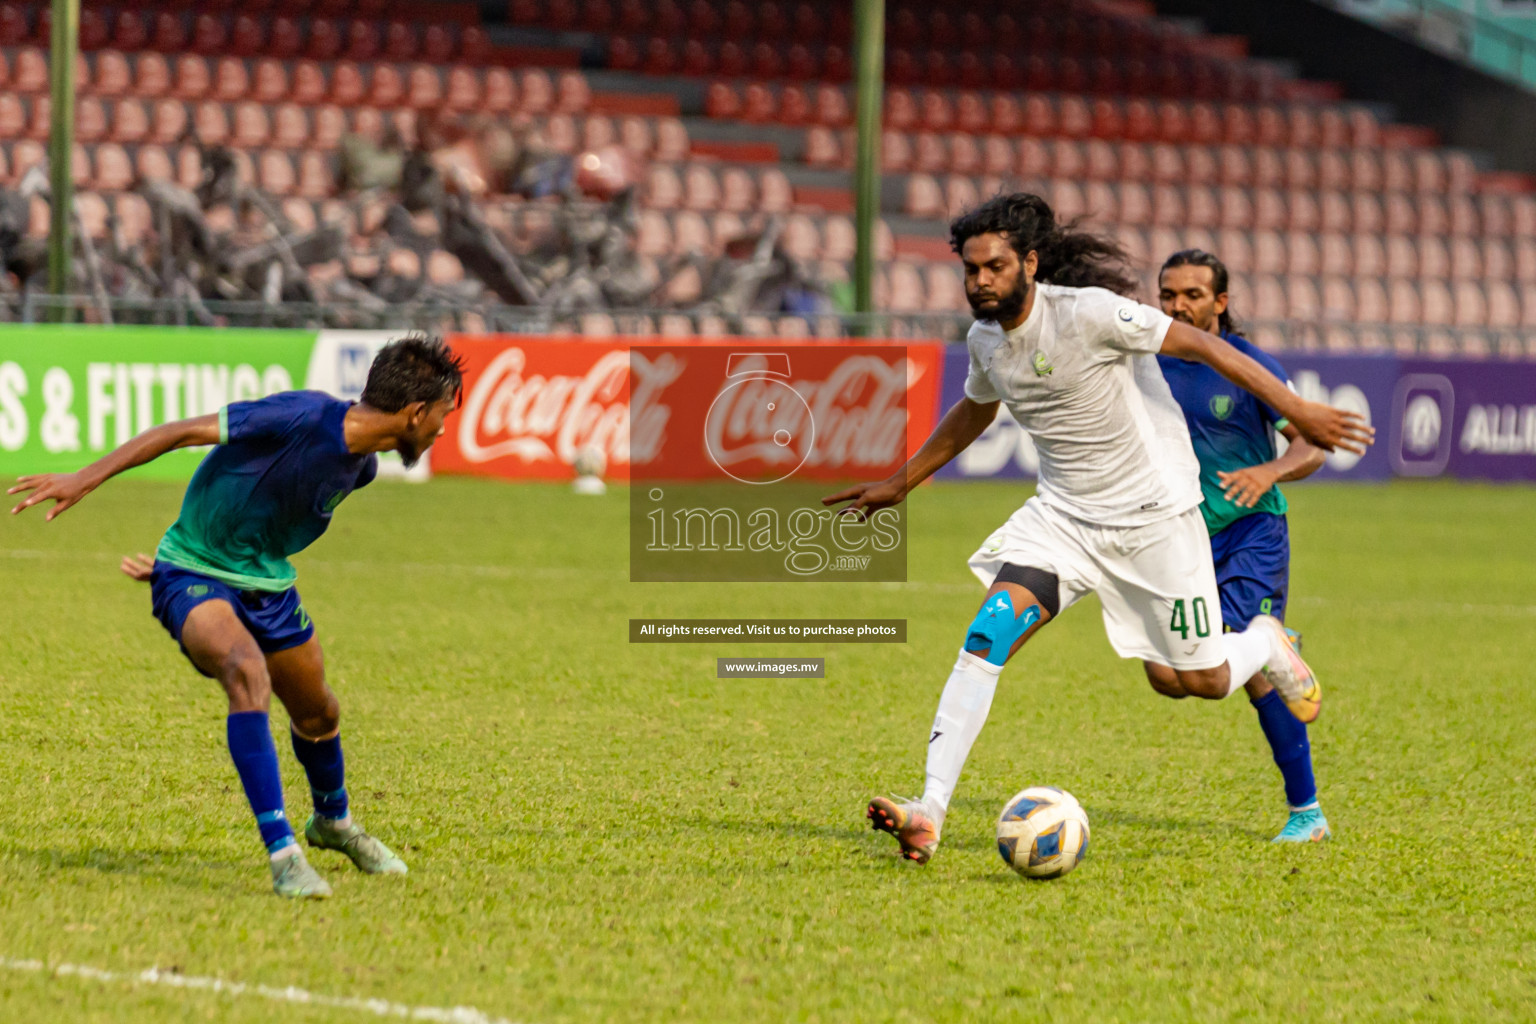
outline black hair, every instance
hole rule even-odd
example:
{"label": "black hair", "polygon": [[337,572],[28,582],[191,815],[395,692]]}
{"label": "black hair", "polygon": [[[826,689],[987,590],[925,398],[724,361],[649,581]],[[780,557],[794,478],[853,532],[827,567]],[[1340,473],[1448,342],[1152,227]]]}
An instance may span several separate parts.
{"label": "black hair", "polygon": [[[1213,254],[1199,249],[1186,249],[1174,253],[1168,257],[1159,272],[1159,283],[1165,270],[1181,266],[1191,266],[1206,267],[1212,271],[1212,293],[1218,296],[1229,291],[1229,273],[1223,262]],[[1222,333],[1233,333],[1239,330],[1238,323],[1230,311],[1230,298],[1228,308],[1218,315],[1218,326]]]}
{"label": "black hair", "polygon": [[414,333],[385,345],[373,360],[361,398],[364,403],[383,412],[394,413],[415,402],[433,403],[446,399],[457,401],[462,388],[462,362],[440,338]]}
{"label": "black hair", "polygon": [[1102,287],[1130,298],[1138,289],[1127,252],[1114,241],[1077,229],[1078,219],[1058,226],[1053,210],[1043,198],[1032,193],[999,194],[956,218],[950,225],[950,246],[958,255],[969,238],[993,232],[1005,236],[1022,260],[1032,250],[1038,258],[1037,281],[1072,287]]}

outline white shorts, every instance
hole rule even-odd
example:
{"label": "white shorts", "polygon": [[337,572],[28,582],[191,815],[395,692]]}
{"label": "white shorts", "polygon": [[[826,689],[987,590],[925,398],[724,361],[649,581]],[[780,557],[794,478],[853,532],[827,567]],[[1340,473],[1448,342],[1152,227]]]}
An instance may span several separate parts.
{"label": "white shorts", "polygon": [[1166,520],[1138,527],[1104,527],[1075,520],[1031,498],[998,529],[968,561],[973,573],[989,588],[1005,563],[1051,571],[1060,579],[1058,615],[1090,591],[1099,594],[1107,637],[1120,657],[1148,660],[1184,670],[1212,669],[1227,660],[1221,639],[1223,627],[1209,537],[1198,507]]}

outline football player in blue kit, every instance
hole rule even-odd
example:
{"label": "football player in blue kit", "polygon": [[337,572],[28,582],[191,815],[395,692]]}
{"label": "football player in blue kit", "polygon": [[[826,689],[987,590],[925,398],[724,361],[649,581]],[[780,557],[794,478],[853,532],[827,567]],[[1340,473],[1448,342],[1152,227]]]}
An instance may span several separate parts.
{"label": "football player in blue kit", "polygon": [[[1224,625],[1231,630],[1243,630],[1255,616],[1270,615],[1283,621],[1288,594],[1289,548],[1286,499],[1276,484],[1306,477],[1320,468],[1327,456],[1270,407],[1203,364],[1160,354],[1157,358],[1174,397],[1183,411],[1200,468],[1201,511],[1210,534]],[[1289,708],[1262,674],[1256,674],[1245,685],[1284,781],[1291,816],[1275,842],[1321,841],[1331,834],[1319,805],[1306,725],[1316,717],[1316,705]],[[1229,304],[1227,267],[1213,254],[1192,248],[1171,254],[1159,274],[1159,303],[1168,316],[1218,336],[1286,381],[1288,375],[1275,359],[1237,334]],[[1172,668],[1147,663],[1148,677],[1156,691],[1174,697],[1187,696]],[[1291,442],[1283,454],[1276,456],[1275,432]]]}
{"label": "football player in blue kit", "polygon": [[295,391],[230,404],[219,412],[154,427],[78,472],[21,477],[9,493],[29,493],[12,512],[51,500],[50,521],[117,474],[179,448],[213,445],[188,485],[179,517],[163,537],[154,560],[124,560],[126,574],[150,582],[153,613],[199,673],[219,681],[228,699],[227,743],[269,860],[274,892],[285,897],[326,898],[331,886],[305,861],[286,815],[278,760],[267,714],[274,693],[289,712],[292,749],[309,777],[315,812],[303,829],[308,845],[341,851],[368,874],[405,874],[406,864],[352,820],[344,777],[338,699],[326,683],[323,656],[311,619],[300,602],[290,557],[320,538],[344,497],[376,478],[378,452],[397,451],[409,467],[435,442],[462,389],[461,367],[452,352],[436,338],[408,337],[385,346],[374,358],[360,401],[353,404],[316,391]]}

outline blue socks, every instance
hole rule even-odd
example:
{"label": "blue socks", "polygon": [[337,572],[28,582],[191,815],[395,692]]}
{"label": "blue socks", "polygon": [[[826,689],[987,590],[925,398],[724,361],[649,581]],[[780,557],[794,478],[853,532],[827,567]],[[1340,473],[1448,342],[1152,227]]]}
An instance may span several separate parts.
{"label": "blue socks", "polygon": [[231,713],[227,719],[227,739],[231,757],[257,822],[262,840],[269,854],[274,854],[294,844],[294,834],[285,813],[283,792],[276,751],[270,732],[268,714],[262,711]]}
{"label": "blue socks", "polygon": [[1278,692],[1272,691],[1264,697],[1251,702],[1257,713],[1261,727],[1271,746],[1274,760],[1282,775],[1288,803],[1292,809],[1302,809],[1317,802],[1317,792],[1313,771],[1306,725],[1292,715]]}
{"label": "blue socks", "polygon": [[344,782],[344,759],[339,733],[327,739],[316,741],[305,739],[295,732],[290,731],[295,756],[305,770],[311,787],[315,812],[319,816],[333,820],[345,818],[348,813],[348,798]]}

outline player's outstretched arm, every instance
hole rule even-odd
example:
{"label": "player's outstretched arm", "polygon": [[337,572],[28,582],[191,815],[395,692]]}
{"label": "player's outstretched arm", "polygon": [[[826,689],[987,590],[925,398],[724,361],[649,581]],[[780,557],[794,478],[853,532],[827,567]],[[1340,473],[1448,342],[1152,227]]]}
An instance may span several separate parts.
{"label": "player's outstretched arm", "polygon": [[1161,354],[1206,364],[1226,378],[1251,393],[1291,422],[1308,441],[1327,452],[1341,448],[1360,454],[1373,442],[1375,432],[1358,414],[1302,399],[1258,362],[1215,336],[1175,320],[1170,326],[1161,347]]}
{"label": "player's outstretched arm", "polygon": [[191,446],[216,444],[220,442],[219,415],[211,414],[158,426],[142,433],[95,462],[73,473],[23,476],[8,490],[9,494],[27,493],[27,497],[10,511],[15,514],[44,501],[53,500],[55,504],[46,515],[46,520],[52,520],[110,478],[126,470],[149,462],[170,451]]}
{"label": "player's outstretched arm", "polygon": [[898,504],[916,486],[954,458],[978,438],[996,417],[999,402],[979,403],[963,396],[944,416],[919,451],[894,474],[882,481],[862,483],[822,499],[824,506],[846,501],[852,502],[839,513],[857,513],[862,516],[872,511]]}
{"label": "player's outstretched arm", "polygon": [[1228,472],[1218,472],[1218,478],[1224,488],[1225,497],[1241,507],[1252,508],[1266,492],[1276,484],[1305,478],[1322,466],[1327,455],[1302,437],[1294,425],[1286,423],[1281,431],[1290,443],[1284,454],[1269,462]]}

